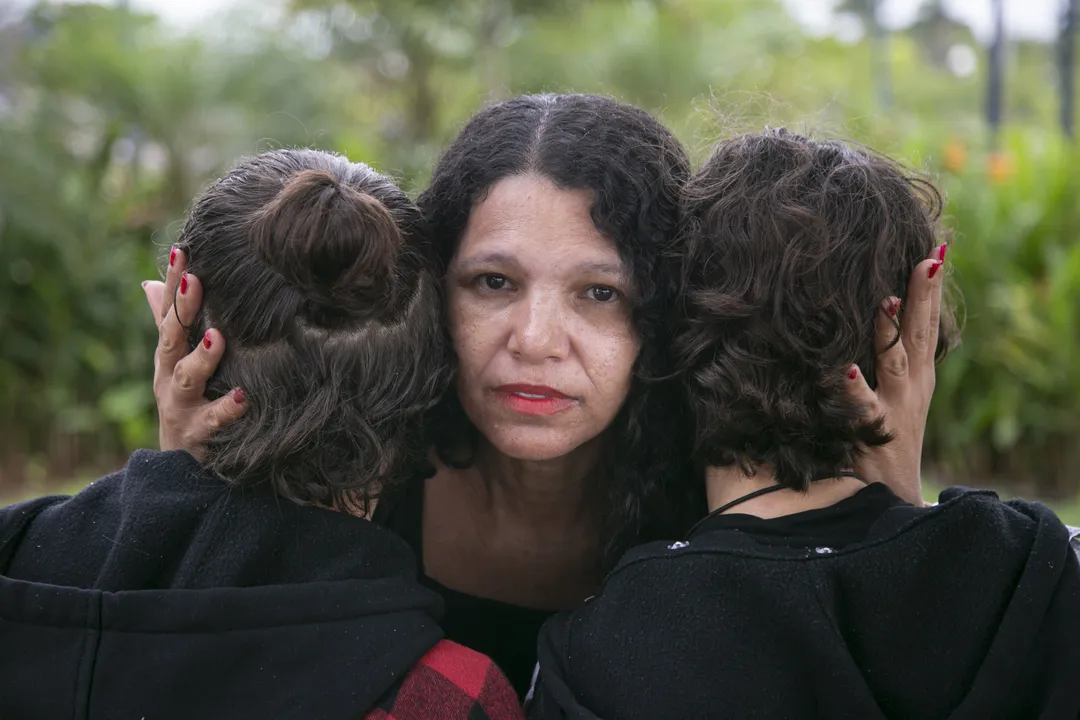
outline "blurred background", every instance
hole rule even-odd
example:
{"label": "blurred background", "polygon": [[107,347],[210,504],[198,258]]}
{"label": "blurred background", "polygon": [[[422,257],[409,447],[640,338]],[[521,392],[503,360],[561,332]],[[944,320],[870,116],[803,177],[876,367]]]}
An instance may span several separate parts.
{"label": "blurred background", "polygon": [[130,449],[157,444],[151,377],[156,333],[139,282],[156,276],[188,202],[206,181],[240,156],[280,146],[304,145],[337,150],[395,176],[413,193],[423,186],[435,156],[468,116],[489,101],[528,91],[578,91],[611,94],[657,113],[701,160],[710,143],[728,132],[783,124],[863,141],[929,171],[948,193],[947,221],[955,234],[950,268],[967,306],[964,345],[940,368],[924,463],[929,489],[955,481],[1043,499],[1080,525],[1080,177],[1074,131],[1077,0],[261,0],[135,0],[87,3],[0,1],[0,501],[61,489],[68,490],[122,464]]}

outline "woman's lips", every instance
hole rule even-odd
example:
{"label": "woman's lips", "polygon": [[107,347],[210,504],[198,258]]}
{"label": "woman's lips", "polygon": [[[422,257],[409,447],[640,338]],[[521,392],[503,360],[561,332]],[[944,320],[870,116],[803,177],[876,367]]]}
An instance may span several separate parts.
{"label": "woman's lips", "polygon": [[520,384],[513,384],[496,387],[496,395],[503,404],[512,410],[522,414],[536,416],[546,416],[553,415],[568,409],[574,405],[576,400],[551,387]]}

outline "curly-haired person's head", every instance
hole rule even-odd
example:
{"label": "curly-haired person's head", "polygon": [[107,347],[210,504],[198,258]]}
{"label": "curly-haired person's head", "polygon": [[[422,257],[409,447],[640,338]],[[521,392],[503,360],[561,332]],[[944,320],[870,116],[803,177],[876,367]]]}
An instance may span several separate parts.
{"label": "curly-haired person's head", "polygon": [[[685,189],[684,323],[674,346],[696,419],[695,458],[705,466],[737,466],[748,475],[767,465],[782,485],[804,490],[812,480],[850,470],[862,446],[883,445],[890,440],[881,419],[869,418],[844,389],[850,367],[855,363],[872,384],[875,359],[875,322],[893,296],[904,301],[911,272],[944,240],[939,221],[943,197],[930,181],[879,154],[833,141],[817,141],[782,130],[766,130],[722,142]],[[937,358],[941,359],[956,337],[952,309],[943,301]]]}
{"label": "curly-haired person's head", "polygon": [[366,165],[327,152],[295,149],[272,151],[242,161],[195,200],[176,245],[189,257],[188,270],[201,279],[204,296],[201,313],[189,331],[192,347],[213,327],[229,338],[225,355],[207,387],[207,397],[216,398],[239,386],[251,405],[243,416],[210,440],[206,465],[237,486],[269,483],[279,495],[296,502],[336,508],[362,508],[381,488],[414,471],[423,460],[423,417],[445,388],[449,372],[444,348],[437,286],[418,247],[424,238],[421,213],[398,187]]}
{"label": "curly-haired person's head", "polygon": [[[567,192],[587,194],[590,223],[616,252],[627,272],[629,321],[641,351],[634,362],[626,398],[605,433],[606,451],[592,493],[606,529],[602,530],[610,559],[653,527],[664,525],[667,503],[664,485],[688,455],[683,427],[685,413],[677,393],[648,379],[672,374],[669,366],[670,314],[677,297],[678,269],[669,250],[677,234],[681,191],[691,172],[685,151],[675,136],[648,112],[604,97],[572,94],[526,95],[498,103],[477,113],[444,152],[418,202],[430,225],[435,261],[442,276],[451,269],[472,215],[498,185],[514,178],[533,178]],[[434,443],[444,461],[459,466],[470,464],[480,436],[477,418],[469,418],[460,393],[450,393],[432,425]],[[565,218],[549,217],[552,228],[561,228]]]}

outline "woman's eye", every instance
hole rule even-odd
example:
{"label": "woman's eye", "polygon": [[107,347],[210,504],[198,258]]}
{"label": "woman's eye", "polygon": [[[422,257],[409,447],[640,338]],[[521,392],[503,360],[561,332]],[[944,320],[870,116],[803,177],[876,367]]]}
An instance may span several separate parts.
{"label": "woman's eye", "polygon": [[592,286],[587,291],[587,295],[592,299],[598,302],[607,303],[615,300],[618,296],[618,291],[612,288],[603,286]]}
{"label": "woman's eye", "polygon": [[504,276],[496,274],[485,274],[478,278],[481,284],[485,289],[494,290],[503,290],[507,283],[507,278]]}

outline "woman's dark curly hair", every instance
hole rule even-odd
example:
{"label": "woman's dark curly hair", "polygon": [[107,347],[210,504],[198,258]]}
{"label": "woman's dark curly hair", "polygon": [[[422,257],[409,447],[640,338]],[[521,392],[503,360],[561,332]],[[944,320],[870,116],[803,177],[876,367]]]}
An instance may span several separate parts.
{"label": "woman's dark curly hair", "polygon": [[237,486],[269,483],[278,494],[294,502],[346,509],[363,508],[382,488],[414,472],[423,460],[423,418],[446,388],[449,372],[438,289],[421,250],[423,227],[420,211],[391,181],[366,166],[326,152],[300,149],[272,151],[240,162],[195,201],[176,245],[189,255],[188,270],[201,278],[204,294],[201,313],[189,331],[193,347],[212,326],[230,340],[223,358],[206,389],[212,399],[240,386],[251,404],[245,415],[210,440],[206,465]]}
{"label": "woman's dark curly hair", "polygon": [[[749,475],[761,464],[771,465],[780,484],[804,490],[812,479],[851,469],[861,446],[882,445],[890,440],[881,420],[866,419],[863,409],[845,391],[846,373],[855,362],[872,384],[875,360],[875,321],[890,295],[904,300],[911,272],[943,240],[939,222],[943,199],[932,183],[884,156],[831,141],[816,141],[781,130],[769,130],[723,141],[685,189],[684,323],[674,346],[696,419],[695,459],[709,466],[737,465]],[[956,338],[956,324],[949,304],[943,301],[937,358],[941,359]]]}
{"label": "woman's dark curly hair", "polygon": [[[629,396],[608,432],[608,453],[592,489],[609,560],[636,539],[674,532],[678,510],[667,489],[689,457],[688,414],[676,388],[651,379],[669,374],[670,313],[676,298],[678,269],[670,250],[678,229],[680,191],[690,175],[689,162],[681,143],[648,112],[603,97],[568,94],[523,96],[493,105],[474,116],[444,153],[418,203],[428,222],[437,271],[443,278],[462,238],[471,210],[500,179],[532,173],[564,189],[592,191],[591,218],[597,229],[611,241],[632,272],[633,324],[642,346]],[[460,467],[471,464],[479,433],[466,416],[454,392],[449,394],[431,423],[432,441],[443,462]]]}

